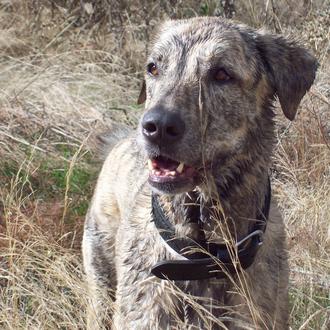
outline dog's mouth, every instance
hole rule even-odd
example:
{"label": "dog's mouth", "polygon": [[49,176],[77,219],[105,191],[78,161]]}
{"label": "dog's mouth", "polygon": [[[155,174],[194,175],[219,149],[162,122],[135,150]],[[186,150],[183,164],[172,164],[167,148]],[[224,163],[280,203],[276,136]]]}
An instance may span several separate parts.
{"label": "dog's mouth", "polygon": [[174,180],[178,180],[195,177],[199,172],[192,167],[182,162],[179,162],[175,160],[161,156],[159,156],[148,160],[148,165],[150,172],[150,178],[158,182],[163,181]]}
{"label": "dog's mouth", "polygon": [[149,176],[149,183],[153,186],[159,190],[170,193],[179,190],[183,190],[190,189],[192,184],[196,182],[200,171],[186,164],[164,156],[158,156],[148,160]]}

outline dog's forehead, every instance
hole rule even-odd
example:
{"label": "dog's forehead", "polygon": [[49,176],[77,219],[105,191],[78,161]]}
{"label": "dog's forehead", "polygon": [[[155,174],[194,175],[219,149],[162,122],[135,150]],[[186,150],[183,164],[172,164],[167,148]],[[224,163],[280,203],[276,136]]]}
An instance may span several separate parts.
{"label": "dog's forehead", "polygon": [[195,56],[211,57],[221,55],[230,52],[231,54],[240,53],[243,51],[243,40],[239,31],[232,25],[226,24],[220,20],[185,20],[181,21],[170,21],[162,25],[159,33],[155,39],[154,45],[152,49],[152,53],[161,55],[164,53],[173,53],[185,51],[187,53],[192,50],[194,51],[189,53]]}

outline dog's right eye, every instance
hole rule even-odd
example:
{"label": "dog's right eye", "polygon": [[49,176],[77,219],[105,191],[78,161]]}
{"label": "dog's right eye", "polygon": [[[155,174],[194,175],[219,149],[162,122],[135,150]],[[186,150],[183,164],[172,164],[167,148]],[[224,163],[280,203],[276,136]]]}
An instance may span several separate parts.
{"label": "dog's right eye", "polygon": [[232,79],[230,75],[229,75],[225,69],[221,68],[220,69],[216,69],[214,73],[214,79],[219,82],[224,82],[228,81]]}
{"label": "dog's right eye", "polygon": [[148,73],[152,75],[153,76],[158,76],[159,72],[158,73],[158,69],[155,63],[150,63],[147,65],[147,69]]}

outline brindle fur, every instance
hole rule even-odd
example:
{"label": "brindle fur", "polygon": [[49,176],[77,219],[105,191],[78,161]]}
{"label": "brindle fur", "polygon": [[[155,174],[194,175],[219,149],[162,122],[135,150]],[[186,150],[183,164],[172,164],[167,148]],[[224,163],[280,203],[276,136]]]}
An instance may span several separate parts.
{"label": "brindle fur", "polygon": [[[84,264],[92,300],[88,318],[88,328],[94,329],[105,326],[122,329],[288,329],[288,269],[284,226],[273,199],[263,243],[253,264],[244,272],[225,280],[205,280],[170,283],[151,276],[150,269],[158,261],[165,259],[176,259],[180,257],[168,249],[151,220],[151,190],[148,180],[147,157],[160,153],[198,168],[205,166],[204,179],[189,188],[197,199],[181,191],[171,194],[160,191],[162,204],[170,220],[175,224],[178,235],[186,234],[198,240],[200,232],[189,218],[191,203],[201,203],[204,233],[219,242],[229,233],[234,237],[244,237],[249,231],[257,213],[263,207],[271,155],[275,139],[272,102],[277,95],[286,118],[293,120],[300,101],[313,82],[317,66],[315,58],[293,41],[282,37],[256,31],[246,26],[218,18],[196,18],[187,20],[170,21],[163,24],[155,38],[148,62],[156,62],[159,69],[158,77],[146,76],[146,88],[141,92],[140,102],[146,101],[145,111],[162,106],[164,111],[179,111],[186,128],[183,138],[176,144],[162,146],[162,150],[152,149],[143,138],[140,127],[134,137],[121,142],[111,151],[104,164],[86,220],[83,244]],[[227,83],[219,83],[212,80],[211,70],[221,67],[226,69],[234,79]]]}

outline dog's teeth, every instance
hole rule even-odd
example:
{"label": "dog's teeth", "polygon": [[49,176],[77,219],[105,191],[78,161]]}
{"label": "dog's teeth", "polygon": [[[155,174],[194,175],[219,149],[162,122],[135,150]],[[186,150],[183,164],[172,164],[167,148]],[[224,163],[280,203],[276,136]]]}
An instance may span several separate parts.
{"label": "dog's teeth", "polygon": [[147,163],[149,170],[153,170],[153,167],[152,162],[149,158],[147,162]]}
{"label": "dog's teeth", "polygon": [[159,176],[160,174],[161,176],[161,171],[156,171],[158,170],[154,171],[155,175]]}
{"label": "dog's teeth", "polygon": [[168,174],[172,176],[175,176],[176,175],[176,171],[169,171]]}
{"label": "dog's teeth", "polygon": [[176,170],[180,175],[182,172],[184,167],[184,163],[182,162],[181,161],[179,165]]}

